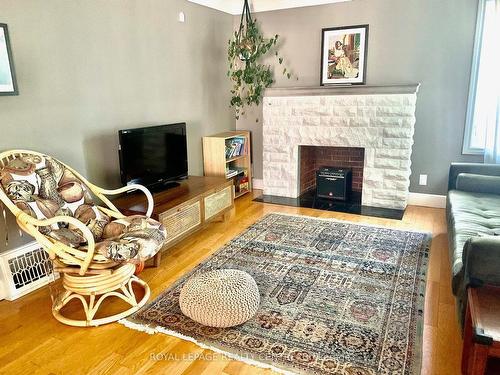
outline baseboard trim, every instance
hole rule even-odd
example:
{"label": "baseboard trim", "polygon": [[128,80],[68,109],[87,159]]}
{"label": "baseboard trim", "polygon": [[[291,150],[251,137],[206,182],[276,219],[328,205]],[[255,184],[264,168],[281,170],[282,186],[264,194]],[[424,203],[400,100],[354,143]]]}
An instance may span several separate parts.
{"label": "baseboard trim", "polygon": [[[408,199],[408,205],[412,205],[419,206],[435,208],[446,208],[446,196],[444,195],[427,194],[421,193],[416,193],[410,192]],[[263,180],[253,178],[253,188],[263,190]]]}
{"label": "baseboard trim", "polygon": [[422,206],[426,207],[437,208],[446,208],[446,196],[444,195],[427,194],[421,193],[417,193],[409,192],[408,205]]}
{"label": "baseboard trim", "polygon": [[262,190],[263,188],[263,179],[259,179],[253,178],[253,189],[257,189]]}

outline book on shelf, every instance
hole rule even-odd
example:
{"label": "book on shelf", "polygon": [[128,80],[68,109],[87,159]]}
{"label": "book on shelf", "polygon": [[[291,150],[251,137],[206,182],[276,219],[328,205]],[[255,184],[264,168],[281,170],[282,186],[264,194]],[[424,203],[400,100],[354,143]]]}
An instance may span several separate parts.
{"label": "book on shelf", "polygon": [[227,167],[226,170],[226,178],[231,178],[241,174],[244,176],[248,175],[247,174],[246,168],[234,167]]}
{"label": "book on shelf", "polygon": [[239,193],[243,193],[247,191],[249,191],[249,181],[248,176],[243,176],[236,181],[236,192]]}
{"label": "book on shelf", "polygon": [[245,155],[246,151],[246,142],[245,137],[236,137],[226,140],[225,147],[226,160],[227,159],[229,159],[240,156]]}

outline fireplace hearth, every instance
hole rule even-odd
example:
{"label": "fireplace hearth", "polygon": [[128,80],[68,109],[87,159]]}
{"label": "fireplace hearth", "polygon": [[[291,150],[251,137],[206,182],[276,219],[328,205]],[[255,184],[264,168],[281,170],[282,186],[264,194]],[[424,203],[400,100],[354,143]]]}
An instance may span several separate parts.
{"label": "fireplace hearth", "polygon": [[292,198],[269,195],[261,195],[253,200],[257,202],[266,203],[296,207],[312,208],[322,210],[339,212],[384,218],[389,219],[401,220],[404,214],[404,210],[378,207],[363,206],[361,200],[361,193],[353,191],[348,200],[344,201],[321,198],[316,196],[316,192],[314,189],[306,192],[297,198]]}

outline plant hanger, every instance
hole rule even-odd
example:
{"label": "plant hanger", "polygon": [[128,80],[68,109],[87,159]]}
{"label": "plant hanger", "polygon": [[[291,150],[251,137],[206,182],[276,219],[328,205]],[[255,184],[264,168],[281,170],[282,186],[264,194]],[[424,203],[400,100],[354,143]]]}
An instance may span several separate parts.
{"label": "plant hanger", "polygon": [[247,25],[253,23],[253,21],[251,17],[251,13],[250,8],[248,2],[248,0],[244,0],[243,10],[241,16],[239,29],[238,36],[241,36],[242,31],[244,28],[244,19]]}
{"label": "plant hanger", "polygon": [[252,30],[255,26],[255,21],[252,19],[251,12],[248,0],[244,0],[244,3],[238,31],[236,38],[236,43],[240,45],[240,46],[243,51],[247,50],[249,54],[240,54],[240,59],[243,61],[247,60],[250,56],[255,53],[255,45],[248,34],[249,30]]}
{"label": "plant hanger", "polygon": [[[232,85],[230,106],[235,108],[235,115],[236,119],[245,114],[246,107],[260,104],[266,88],[270,86],[274,83],[274,72],[271,65],[261,63],[262,59],[269,54],[271,50],[277,48],[278,34],[270,38],[265,38],[259,29],[256,20],[252,16],[248,0],[244,0],[243,9],[238,30],[234,32],[234,37],[228,42],[228,56],[229,68],[227,74],[231,81]],[[282,67],[282,74],[290,80],[291,74],[286,67]],[[277,49],[274,53],[278,60],[279,65],[283,65],[283,58],[279,56]]]}
{"label": "plant hanger", "polygon": [[251,13],[249,5],[248,0],[245,0],[244,3],[244,12],[246,9],[245,15],[246,13],[247,18],[247,22],[252,22]]}

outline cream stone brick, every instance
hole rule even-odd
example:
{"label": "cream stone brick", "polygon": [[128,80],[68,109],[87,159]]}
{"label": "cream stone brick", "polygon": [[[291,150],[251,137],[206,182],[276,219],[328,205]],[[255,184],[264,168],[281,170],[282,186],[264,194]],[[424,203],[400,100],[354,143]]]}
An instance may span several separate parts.
{"label": "cream stone brick", "polygon": [[332,108],[332,114],[333,116],[342,117],[353,117],[357,116],[357,107],[353,106],[335,106],[333,107]]}
{"label": "cream stone brick", "polygon": [[372,126],[385,127],[401,127],[402,123],[402,119],[397,117],[389,117],[375,116],[370,119],[370,125]]}
{"label": "cream stone brick", "polygon": [[417,98],[416,94],[408,94],[406,95],[401,95],[402,99],[402,105],[415,107]]}
{"label": "cream stone brick", "polygon": [[382,180],[368,179],[364,179],[363,182],[363,186],[366,190],[366,188],[373,189],[380,189],[384,187],[384,184]]}
{"label": "cream stone brick", "polygon": [[391,149],[395,149],[404,148],[403,146],[402,148],[402,139],[398,138],[384,138],[382,142],[382,144],[383,146]]}
{"label": "cream stone brick", "polygon": [[362,117],[370,119],[371,118],[375,118],[376,116],[376,107],[364,106],[362,107],[358,107],[358,114],[357,112],[358,117]]}
{"label": "cream stone brick", "polygon": [[375,161],[374,166],[378,168],[396,169],[400,169],[400,160],[394,159],[388,159],[376,158]]}
{"label": "cream stone brick", "polygon": [[341,96],[329,96],[321,97],[320,102],[321,105],[328,106],[338,107],[343,106],[358,106],[359,100],[359,96],[353,95],[345,95]]}
{"label": "cream stone brick", "polygon": [[351,125],[350,124],[350,118],[334,116],[329,117],[323,116],[320,117],[320,122],[321,126],[342,127]]}
{"label": "cream stone brick", "polygon": [[391,199],[385,199],[373,198],[371,204],[371,206],[376,207],[381,207],[385,208],[402,210],[405,209],[407,204],[406,201],[398,201]]}
{"label": "cream stone brick", "polygon": [[363,196],[367,191],[371,192],[375,189],[379,188],[383,188],[383,171],[376,168],[365,168],[363,174]]}
{"label": "cream stone brick", "polygon": [[384,137],[391,138],[411,138],[414,132],[410,129],[404,128],[384,128],[383,135]]}
{"label": "cream stone brick", "polygon": [[403,160],[401,161],[400,162],[400,169],[403,170],[410,170],[411,166],[411,160]]}
{"label": "cream stone brick", "polygon": [[401,148],[410,149],[411,151],[412,146],[414,143],[414,142],[413,138],[409,139],[401,139]]}
{"label": "cream stone brick", "polygon": [[407,116],[409,117],[402,117],[401,120],[401,126],[407,128],[413,128],[415,124],[416,120],[416,118],[412,116]]}
{"label": "cream stone brick", "polygon": [[353,127],[369,127],[370,125],[370,119],[367,117],[359,117],[359,116],[355,118],[351,118],[349,121],[349,125]]}
{"label": "cream stone brick", "polygon": [[318,115],[316,116],[304,116],[303,119],[303,126],[320,126],[320,116]]}
{"label": "cream stone brick", "polygon": [[382,172],[384,180],[385,179],[389,179],[396,180],[405,181],[409,179],[410,171],[406,170],[385,170]]}
{"label": "cream stone brick", "polygon": [[384,149],[377,149],[376,152],[376,157],[379,158],[387,158],[405,160],[409,159],[411,151],[406,149],[392,149],[386,148]]}
{"label": "cream stone brick", "polygon": [[413,106],[377,106],[376,115],[379,117],[384,117],[395,116],[399,117],[406,116],[411,116],[414,114],[414,110]]}
{"label": "cream stone brick", "polygon": [[386,189],[393,190],[397,190],[399,191],[408,189],[409,185],[409,181],[402,181],[385,179],[383,182],[383,188]]}
{"label": "cream stone brick", "polygon": [[395,198],[396,196],[396,192],[395,190],[383,189],[374,189],[372,194],[374,199],[382,199],[391,200]]}
{"label": "cream stone brick", "polygon": [[365,97],[365,101],[366,105],[377,106],[377,107],[382,106],[402,106],[403,104],[403,97],[400,95],[368,95]]}

